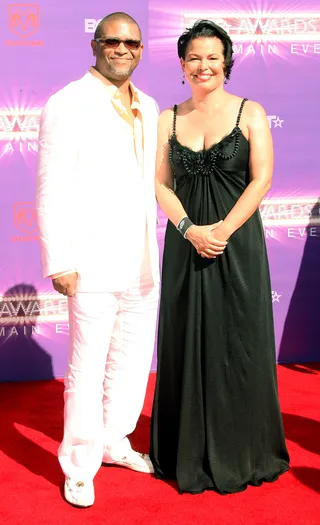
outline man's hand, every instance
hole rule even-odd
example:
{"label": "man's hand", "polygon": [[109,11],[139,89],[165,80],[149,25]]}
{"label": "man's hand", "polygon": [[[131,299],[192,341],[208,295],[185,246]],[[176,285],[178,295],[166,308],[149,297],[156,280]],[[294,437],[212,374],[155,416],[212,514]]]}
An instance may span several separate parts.
{"label": "man's hand", "polygon": [[76,287],[78,275],[77,272],[75,272],[70,274],[64,275],[56,278],[55,279],[53,275],[52,281],[54,289],[60,293],[67,296],[71,297],[75,295],[76,291]]}
{"label": "man's hand", "polygon": [[198,226],[194,225],[189,228],[187,232],[186,237],[193,245],[196,249],[198,254],[199,254],[203,257],[214,258],[218,255],[222,254],[227,244],[227,240],[216,238],[215,234],[215,230],[219,228],[223,221],[219,221],[219,222],[211,225],[205,226]]}

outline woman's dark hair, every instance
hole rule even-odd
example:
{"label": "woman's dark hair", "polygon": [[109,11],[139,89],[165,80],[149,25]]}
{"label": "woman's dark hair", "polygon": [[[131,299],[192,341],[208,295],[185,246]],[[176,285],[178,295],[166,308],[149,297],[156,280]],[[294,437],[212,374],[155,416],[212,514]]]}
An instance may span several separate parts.
{"label": "woman's dark hair", "polygon": [[192,27],[187,29],[180,37],[177,45],[179,58],[185,59],[187,48],[191,41],[198,38],[208,38],[217,37],[222,43],[223,47],[225,76],[226,80],[229,80],[232,68],[234,63],[233,54],[232,43],[231,39],[225,30],[210,20],[197,20]]}

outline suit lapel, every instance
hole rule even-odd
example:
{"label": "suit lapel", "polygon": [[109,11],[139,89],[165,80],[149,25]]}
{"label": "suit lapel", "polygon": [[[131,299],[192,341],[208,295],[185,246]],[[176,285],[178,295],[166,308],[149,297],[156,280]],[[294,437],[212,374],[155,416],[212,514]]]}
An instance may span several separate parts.
{"label": "suit lapel", "polygon": [[155,111],[152,111],[153,108],[141,98],[141,110],[143,127],[144,147],[144,176],[145,184],[150,179],[150,175],[154,172],[155,166],[156,137],[157,135],[157,118]]}
{"label": "suit lapel", "polygon": [[149,131],[149,119],[148,117],[146,105],[142,95],[140,93],[140,103],[142,120],[143,132],[143,167],[144,167],[143,171],[144,181],[146,181],[146,174],[148,170],[148,157],[149,157],[148,153],[149,145],[148,147],[149,139],[148,141]]}

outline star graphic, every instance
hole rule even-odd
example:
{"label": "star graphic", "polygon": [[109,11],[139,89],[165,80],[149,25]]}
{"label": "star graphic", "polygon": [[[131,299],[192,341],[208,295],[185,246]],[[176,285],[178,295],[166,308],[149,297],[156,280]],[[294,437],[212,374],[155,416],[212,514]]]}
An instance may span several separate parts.
{"label": "star graphic", "polygon": [[282,128],[282,124],[284,121],[285,120],[281,120],[279,117],[279,115],[276,120],[273,120],[275,129],[277,127],[278,127]]}
{"label": "star graphic", "polygon": [[230,25],[225,19],[224,22],[223,26],[224,30],[228,33],[230,33],[230,29],[233,27],[231,23]]}
{"label": "star graphic", "polygon": [[280,303],[280,299],[282,295],[278,294],[276,291],[272,291],[272,301],[273,303],[276,302]]}

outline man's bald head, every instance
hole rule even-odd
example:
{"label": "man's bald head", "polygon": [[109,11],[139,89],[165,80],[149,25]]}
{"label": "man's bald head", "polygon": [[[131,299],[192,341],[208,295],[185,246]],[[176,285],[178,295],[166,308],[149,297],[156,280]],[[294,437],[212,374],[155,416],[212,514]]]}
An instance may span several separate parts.
{"label": "man's bald head", "polygon": [[137,26],[138,30],[139,30],[140,38],[141,40],[141,30],[139,25],[136,21],[136,20],[126,13],[122,12],[114,12],[104,17],[99,23],[96,28],[94,35],[94,39],[100,38],[103,34],[103,27],[109,22],[125,22],[129,24],[133,24]]}

